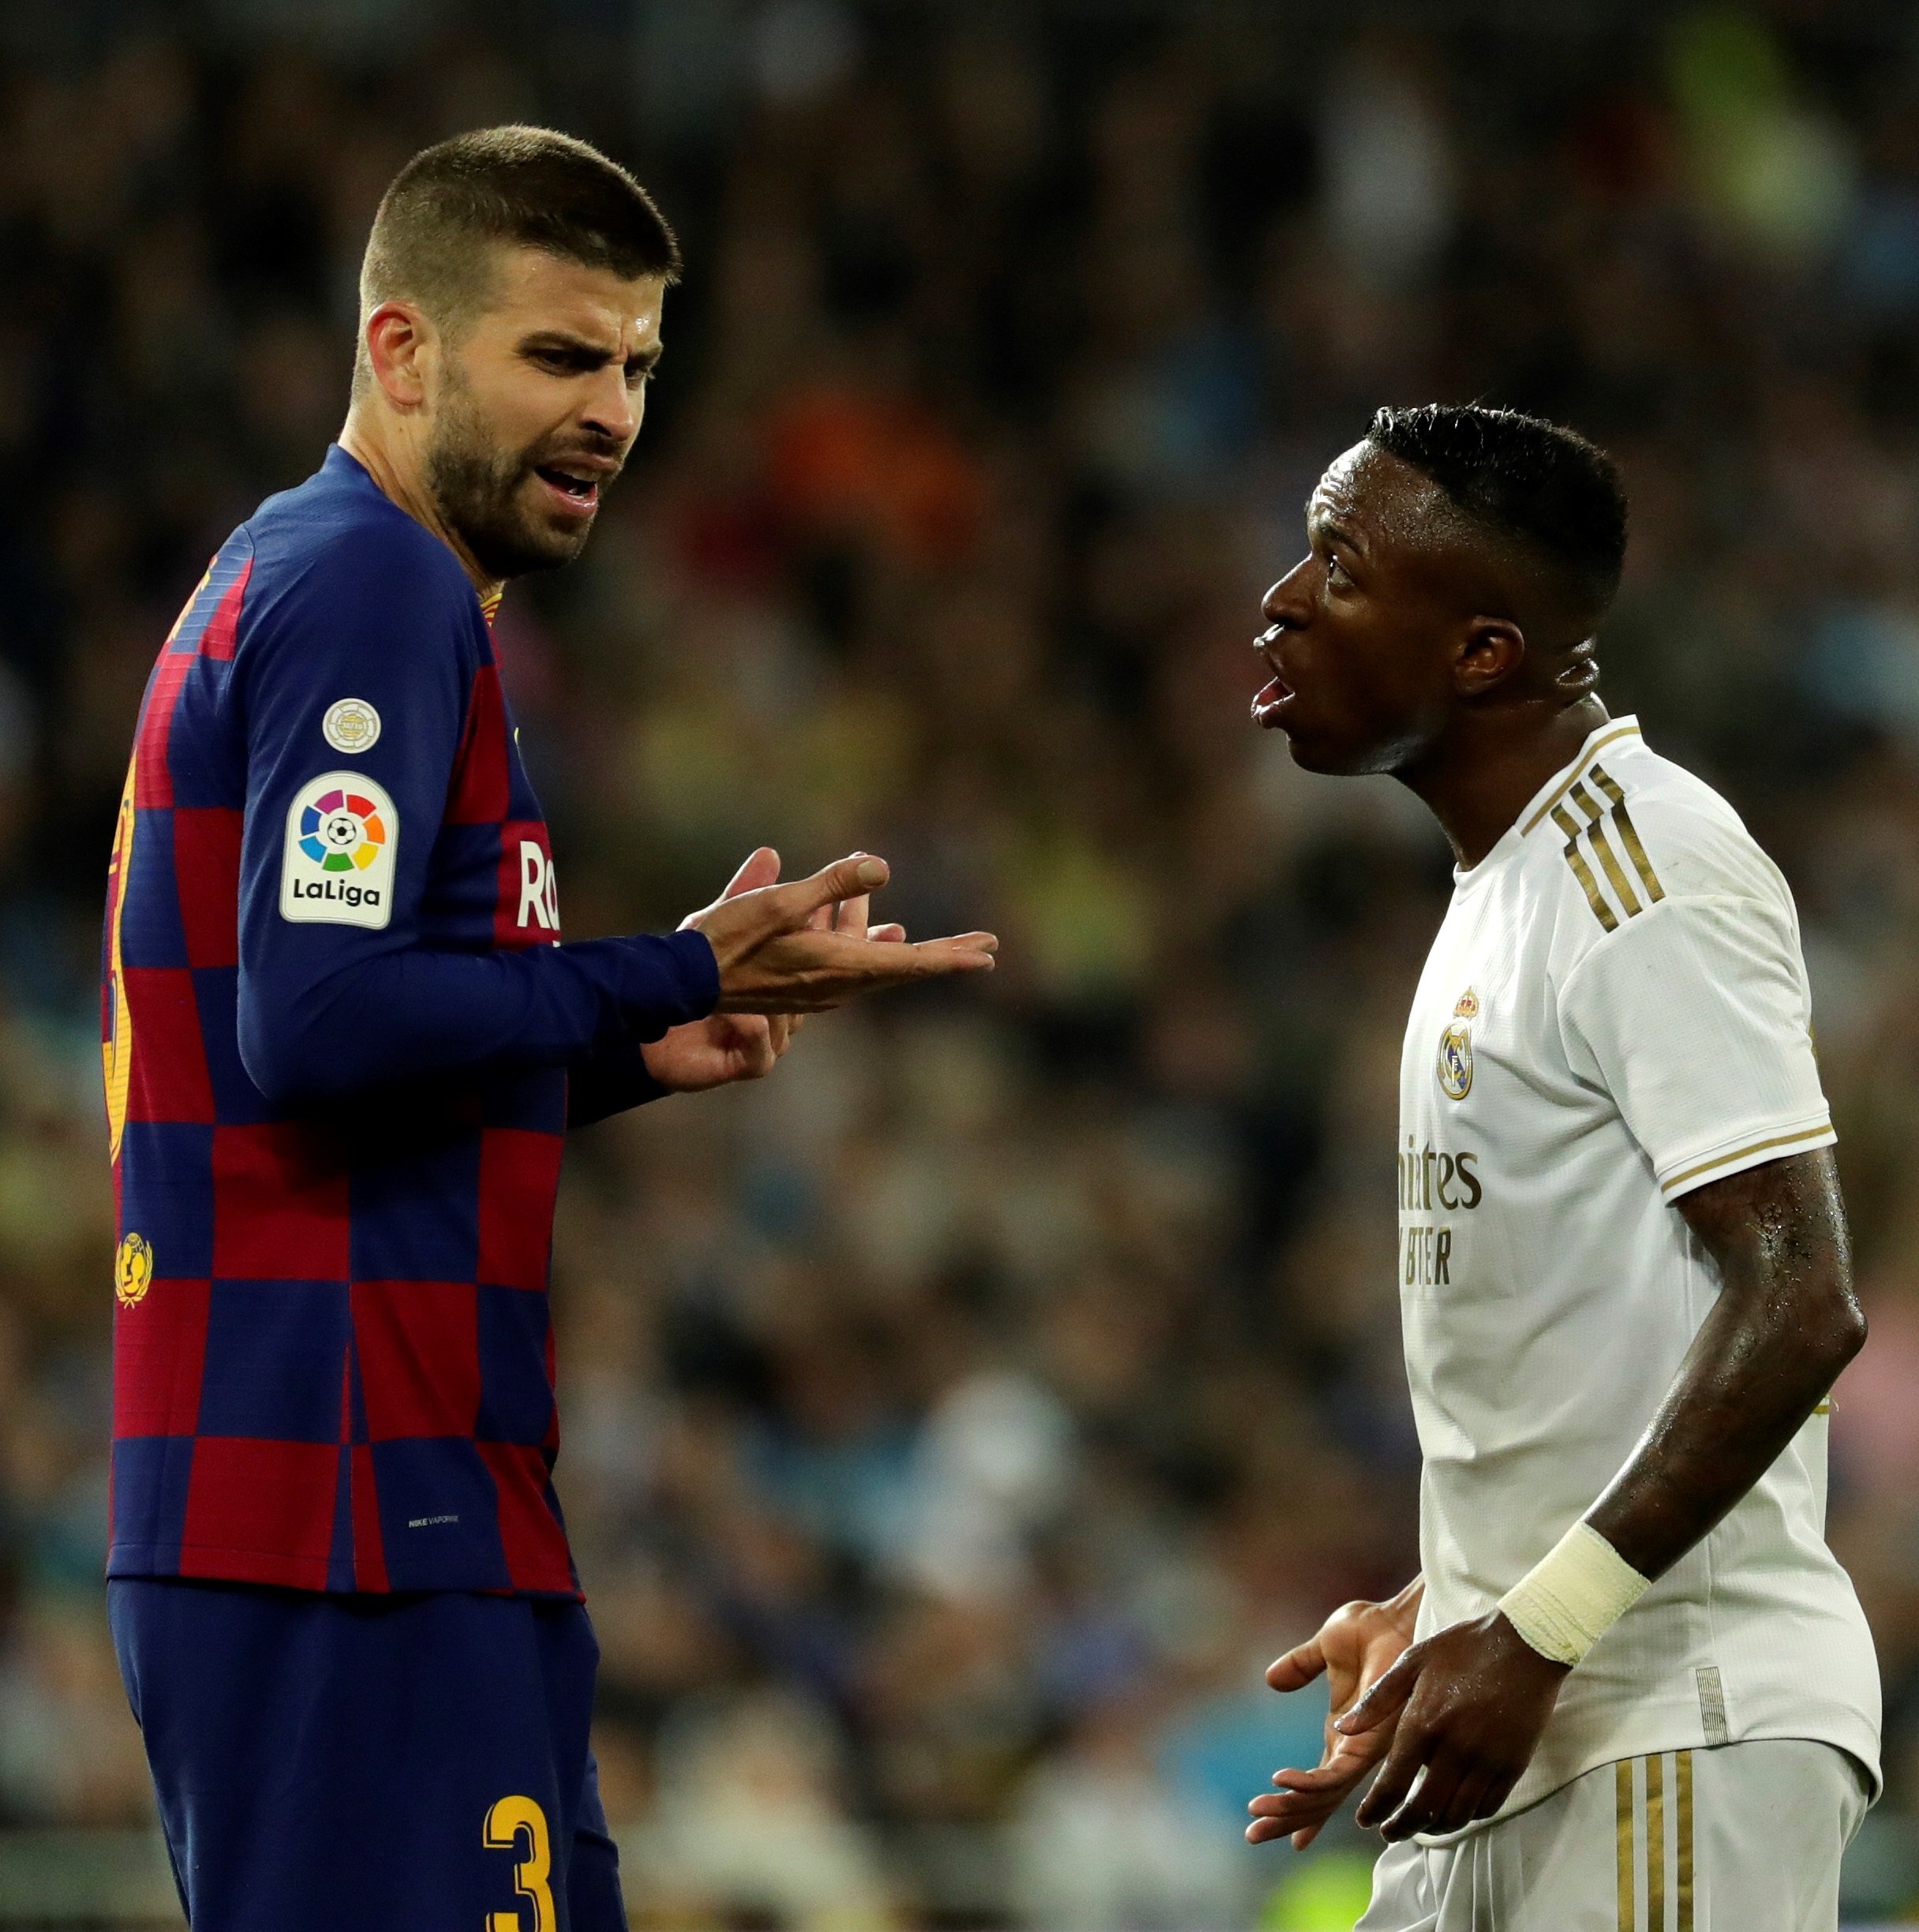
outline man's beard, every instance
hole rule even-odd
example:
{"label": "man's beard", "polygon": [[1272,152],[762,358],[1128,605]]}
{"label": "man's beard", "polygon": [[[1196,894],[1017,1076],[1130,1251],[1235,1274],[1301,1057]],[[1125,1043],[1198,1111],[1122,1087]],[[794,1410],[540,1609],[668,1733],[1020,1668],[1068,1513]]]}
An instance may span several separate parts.
{"label": "man's beard", "polygon": [[501,451],[487,440],[466,385],[455,378],[443,389],[435,431],[425,460],[425,478],[443,520],[489,577],[502,580],[570,563],[582,552],[590,529],[589,521],[574,531],[541,526],[524,506],[520,492],[534,468],[534,452]]}

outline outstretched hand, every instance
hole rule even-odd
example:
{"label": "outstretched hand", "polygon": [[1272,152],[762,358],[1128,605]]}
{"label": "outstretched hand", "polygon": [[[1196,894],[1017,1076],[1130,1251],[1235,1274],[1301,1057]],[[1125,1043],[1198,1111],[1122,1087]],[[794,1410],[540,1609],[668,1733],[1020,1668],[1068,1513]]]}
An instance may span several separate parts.
{"label": "outstretched hand", "polygon": [[1278,1658],[1265,1672],[1269,1687],[1282,1693],[1299,1690],[1325,1674],[1328,1679],[1329,1705],[1322,1760],[1315,1768],[1283,1768],[1272,1777],[1277,1792],[1254,1797],[1248,1806],[1253,1821],[1244,1834],[1255,1845],[1286,1836],[1296,1849],[1305,1849],[1342,1806],[1367,1771],[1385,1755],[1394,1733],[1391,1721],[1349,1736],[1337,1724],[1394,1665],[1410,1642],[1420,1589],[1416,1584],[1389,1602],[1351,1601],[1334,1613],[1315,1637]]}
{"label": "outstretched hand", "polygon": [[889,871],[882,859],[856,852],[805,879],[786,884],[742,885],[750,871],[777,858],[763,849],[755,853],[724,896],[682,923],[705,934],[713,949],[720,977],[720,1014],[794,1015],[831,1009],[863,992],[947,975],[991,970],[998,942],[993,934],[980,932],[909,944],[892,928],[866,929],[866,897],[886,882]]}
{"label": "outstretched hand", "polygon": [[[673,1091],[700,1091],[734,1082],[761,1078],[772,1070],[804,1021],[795,1013],[720,1013],[675,1028],[641,1049],[649,1073],[661,1085]],[[903,942],[904,929],[896,925],[867,928],[867,900],[863,897],[820,908],[814,915],[817,929],[848,931],[881,943]],[[761,847],[750,856],[724,889],[723,901],[777,882],[780,863],[776,852]]]}

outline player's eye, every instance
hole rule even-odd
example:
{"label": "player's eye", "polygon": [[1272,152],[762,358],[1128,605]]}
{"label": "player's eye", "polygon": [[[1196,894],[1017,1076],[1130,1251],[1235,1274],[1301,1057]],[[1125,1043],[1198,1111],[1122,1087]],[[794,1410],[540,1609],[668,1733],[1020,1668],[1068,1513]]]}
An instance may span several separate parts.
{"label": "player's eye", "polygon": [[1351,579],[1344,565],[1336,556],[1329,554],[1326,562],[1326,579],[1329,585],[1350,584]]}

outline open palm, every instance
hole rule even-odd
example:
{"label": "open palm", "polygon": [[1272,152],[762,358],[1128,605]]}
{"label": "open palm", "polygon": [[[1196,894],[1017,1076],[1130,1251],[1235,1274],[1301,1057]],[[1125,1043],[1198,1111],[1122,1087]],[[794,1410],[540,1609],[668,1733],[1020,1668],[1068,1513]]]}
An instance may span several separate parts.
{"label": "open palm", "polygon": [[1315,1767],[1282,1769],[1273,1777],[1277,1792],[1255,1797],[1248,1805],[1253,1820],[1245,1835],[1254,1844],[1288,1836],[1296,1850],[1306,1848],[1345,1801],[1370,1769],[1384,1758],[1392,1739],[1374,1731],[1349,1737],[1332,1726],[1397,1659],[1412,1640],[1411,1619],[1402,1597],[1389,1603],[1352,1601],[1335,1612],[1315,1637],[1277,1660],[1265,1673],[1270,1687],[1284,1693],[1301,1689],[1324,1673],[1328,1681],[1329,1706],[1322,1759]]}

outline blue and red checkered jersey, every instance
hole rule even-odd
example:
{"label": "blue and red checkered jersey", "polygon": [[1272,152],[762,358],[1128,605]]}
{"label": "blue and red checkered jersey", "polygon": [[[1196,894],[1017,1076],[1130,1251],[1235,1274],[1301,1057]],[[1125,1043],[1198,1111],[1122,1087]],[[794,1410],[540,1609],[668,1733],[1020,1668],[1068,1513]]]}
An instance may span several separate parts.
{"label": "blue and red checkered jersey", "polygon": [[103,1052],[118,1219],[110,1574],[212,1578],[333,1591],[454,1589],[578,1594],[551,1473],[558,1447],[547,1275],[565,1127],[655,1096],[640,1046],[714,1007],[719,989],[712,949],[697,932],[562,943],[549,836],[521,760],[481,602],[451,548],[390,500],[338,447],[307,483],[268,500],[222,547],[157,658],[140,713],[111,860],[103,964]]}

